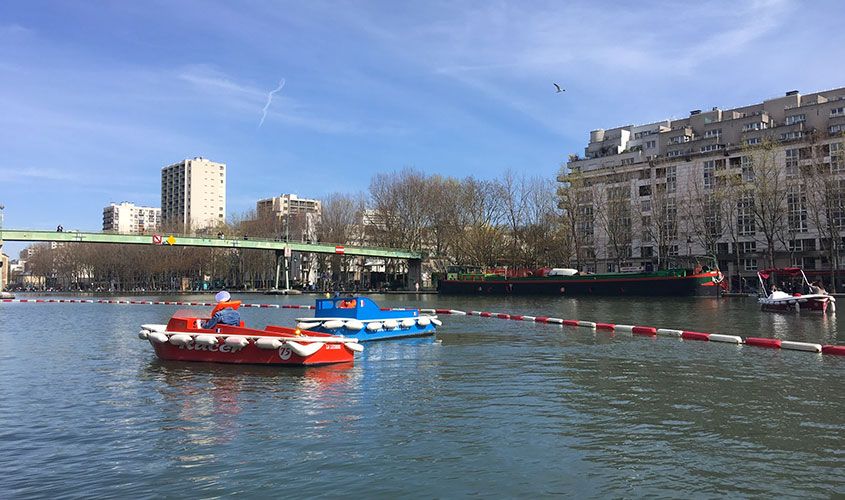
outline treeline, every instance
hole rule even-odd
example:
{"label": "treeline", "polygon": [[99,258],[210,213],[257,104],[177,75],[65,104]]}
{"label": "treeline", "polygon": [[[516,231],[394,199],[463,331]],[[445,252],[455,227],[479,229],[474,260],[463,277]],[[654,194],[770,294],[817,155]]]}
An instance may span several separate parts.
{"label": "treeline", "polygon": [[[367,193],[329,195],[322,200],[322,218],[317,219],[298,213],[281,219],[252,211],[234,217],[229,223],[208,231],[212,237],[284,240],[396,248],[419,251],[426,255],[423,270],[441,274],[449,264],[535,268],[568,262],[572,245],[556,202],[554,181],[538,177],[518,176],[509,172],[497,180],[461,179],[425,174],[412,168],[393,173],[374,175]],[[203,282],[234,288],[271,288],[277,266],[274,252],[256,250],[68,243],[62,246],[39,244],[32,246],[28,264],[31,274],[50,286],[73,289],[79,284],[96,289],[129,290],[133,289],[164,290],[181,288],[186,278],[192,288]],[[360,258],[316,254],[306,259],[306,269],[325,279],[324,287],[350,283],[367,262]],[[406,269],[405,261],[388,259],[379,280],[396,286]],[[365,288],[375,283],[360,283]]]}

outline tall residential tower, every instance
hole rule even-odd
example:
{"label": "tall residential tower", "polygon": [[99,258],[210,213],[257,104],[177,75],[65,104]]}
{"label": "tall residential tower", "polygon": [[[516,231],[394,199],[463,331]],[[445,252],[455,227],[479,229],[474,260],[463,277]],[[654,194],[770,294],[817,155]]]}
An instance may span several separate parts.
{"label": "tall residential tower", "polygon": [[189,232],[211,228],[225,222],[226,202],[226,165],[196,156],[162,168],[161,191],[162,224],[166,229]]}

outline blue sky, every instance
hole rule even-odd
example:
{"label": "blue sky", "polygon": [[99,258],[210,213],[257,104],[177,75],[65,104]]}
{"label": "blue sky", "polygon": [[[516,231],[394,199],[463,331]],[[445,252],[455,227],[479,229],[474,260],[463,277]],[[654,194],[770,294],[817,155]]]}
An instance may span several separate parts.
{"label": "blue sky", "polygon": [[[806,92],[845,86],[842,21],[845,7],[838,1],[792,2],[786,0],[705,2],[527,2],[517,1],[441,2],[107,1],[89,2],[7,1],[0,3],[0,170],[6,227],[33,228],[100,229],[102,207],[115,200],[159,206],[160,167],[198,154],[228,164],[228,212],[239,213],[254,207],[255,200],[285,192],[317,197],[333,192],[366,191],[371,175],[412,166],[429,173],[494,178],[508,169],[552,178],[569,153],[582,152],[591,129],[686,116],[690,109],[744,105],[796,89]],[[267,95],[283,78],[286,84],[274,97],[263,125],[259,126]],[[568,91],[555,95],[552,82],[560,82]]]}

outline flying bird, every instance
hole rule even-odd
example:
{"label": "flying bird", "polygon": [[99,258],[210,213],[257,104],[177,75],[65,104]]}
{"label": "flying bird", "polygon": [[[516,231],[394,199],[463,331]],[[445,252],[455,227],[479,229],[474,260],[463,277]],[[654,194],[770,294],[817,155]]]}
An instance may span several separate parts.
{"label": "flying bird", "polygon": [[267,97],[267,101],[262,111],[262,116],[260,122],[258,126],[260,128],[263,124],[265,120],[267,113],[269,107],[272,101],[273,95],[278,92],[281,91],[285,84],[285,80],[286,79],[282,78],[277,88],[269,93]]}
{"label": "flying bird", "polygon": [[566,92],[565,91],[565,89],[561,88],[557,83],[553,83],[553,84],[556,89],[556,93]]}

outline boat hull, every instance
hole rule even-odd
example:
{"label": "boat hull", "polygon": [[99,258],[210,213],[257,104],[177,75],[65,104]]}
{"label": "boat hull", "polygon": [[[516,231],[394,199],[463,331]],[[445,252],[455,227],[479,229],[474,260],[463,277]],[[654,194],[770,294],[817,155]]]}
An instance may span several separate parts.
{"label": "boat hull", "polygon": [[816,299],[812,298],[802,300],[800,296],[792,299],[775,300],[769,299],[760,299],[761,311],[768,312],[790,313],[801,312],[815,312],[826,313],[831,301],[827,298]]}
{"label": "boat hull", "polygon": [[718,275],[714,273],[703,273],[689,276],[679,276],[592,278],[588,275],[568,277],[488,280],[440,280],[439,291],[443,294],[470,295],[542,295],[575,296],[685,296],[718,297],[721,289],[716,280]]}
{"label": "boat hull", "polygon": [[271,325],[261,329],[248,328],[243,326],[217,325],[212,329],[201,329],[202,320],[191,311],[177,311],[166,325],[142,325],[139,337],[149,342],[161,360],[244,364],[305,366],[353,362],[355,353],[364,349],[355,340],[319,333],[311,333],[296,329]]}
{"label": "boat hull", "polygon": [[427,336],[435,334],[436,326],[440,323],[436,316],[422,316],[417,308],[381,308],[369,298],[346,296],[316,300],[314,317],[297,318],[297,327],[303,330],[355,339],[361,342]]}
{"label": "boat hull", "polygon": [[275,349],[266,349],[258,348],[253,342],[242,348],[231,347],[224,344],[211,346],[197,345],[193,342],[183,345],[177,346],[166,343],[161,344],[150,340],[158,359],[174,361],[211,362],[215,363],[308,366],[339,363],[352,363],[354,359],[354,353],[341,344],[328,344],[318,351],[307,358],[297,355],[290,347],[282,346]]}
{"label": "boat hull", "polygon": [[416,326],[405,329],[386,329],[374,331],[367,330],[366,328],[358,331],[350,331],[345,328],[327,329],[321,327],[313,328],[308,331],[318,332],[341,336],[349,338],[354,338],[361,342],[398,339],[405,338],[420,337],[434,335],[436,331],[434,325],[429,325],[425,327]]}

